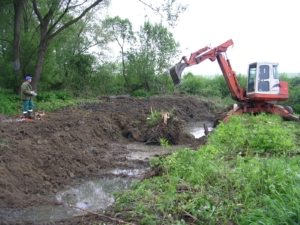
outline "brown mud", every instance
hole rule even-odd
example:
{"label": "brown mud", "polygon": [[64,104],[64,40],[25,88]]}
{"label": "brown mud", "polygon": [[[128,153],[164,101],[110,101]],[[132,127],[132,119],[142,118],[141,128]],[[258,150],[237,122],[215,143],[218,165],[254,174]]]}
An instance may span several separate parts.
{"label": "brown mud", "polygon": [[[201,121],[213,121],[217,114],[217,110],[213,102],[205,101],[195,97],[180,95],[163,96],[141,99],[123,96],[113,97],[101,97],[97,103],[84,103],[77,107],[67,108],[47,114],[40,120],[35,120],[31,122],[18,122],[14,119],[1,117],[0,128],[0,208],[23,208],[47,203],[49,194],[54,193],[71,184],[79,178],[88,178],[104,176],[106,171],[117,168],[132,168],[138,165],[128,161],[125,156],[130,150],[125,146],[130,143],[137,142],[147,144],[159,144],[160,137],[166,139],[173,145],[187,145],[196,148],[206,139],[195,139],[192,135],[185,133],[184,128],[186,123]],[[147,123],[147,119],[152,111],[169,112],[171,116],[165,125],[162,118],[159,124],[152,127]]]}

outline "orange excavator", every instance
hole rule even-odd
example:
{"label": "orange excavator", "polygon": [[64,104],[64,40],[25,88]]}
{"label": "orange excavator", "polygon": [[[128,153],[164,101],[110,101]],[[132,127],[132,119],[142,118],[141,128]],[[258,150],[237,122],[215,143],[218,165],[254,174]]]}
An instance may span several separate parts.
{"label": "orange excavator", "polygon": [[217,60],[233,99],[237,101],[237,104],[227,114],[224,119],[229,118],[227,117],[234,114],[249,113],[253,114],[264,113],[269,113],[279,115],[285,119],[298,121],[299,117],[293,113],[293,109],[289,106],[283,106],[276,104],[276,102],[287,100],[289,96],[288,91],[288,83],[279,80],[278,63],[266,63],[257,62],[249,64],[247,86],[246,88],[241,87],[237,79],[236,73],[232,69],[230,62],[226,55],[227,48],[233,45],[233,41],[231,39],[214,48],[206,47],[202,48],[191,54],[189,59],[185,56],[174,66],[170,70],[170,74],[174,84],[176,85],[180,83],[181,76],[184,69],[191,66],[196,65],[207,59],[213,61]]}

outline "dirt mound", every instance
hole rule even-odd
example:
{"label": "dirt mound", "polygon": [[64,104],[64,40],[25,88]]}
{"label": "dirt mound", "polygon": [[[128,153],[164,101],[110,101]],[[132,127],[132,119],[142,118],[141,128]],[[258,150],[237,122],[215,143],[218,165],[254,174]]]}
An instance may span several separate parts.
{"label": "dirt mound", "polygon": [[[212,102],[206,102],[194,97],[179,95],[177,96],[162,96],[143,99],[128,97],[101,97],[97,103],[82,104],[75,108],[68,108],[52,113],[47,113],[42,119],[31,122],[18,122],[12,119],[3,119],[0,123],[0,207],[24,207],[46,201],[46,195],[57,191],[65,185],[70,184],[75,178],[98,176],[103,175],[103,171],[113,168],[131,166],[123,155],[129,151],[124,145],[130,142],[135,141],[151,144],[158,144],[160,138],[165,138],[172,144],[195,144],[195,139],[184,132],[184,123],[192,121],[213,121],[217,111]],[[172,113],[166,125],[163,121],[154,126],[149,126],[147,119],[153,110]]]}

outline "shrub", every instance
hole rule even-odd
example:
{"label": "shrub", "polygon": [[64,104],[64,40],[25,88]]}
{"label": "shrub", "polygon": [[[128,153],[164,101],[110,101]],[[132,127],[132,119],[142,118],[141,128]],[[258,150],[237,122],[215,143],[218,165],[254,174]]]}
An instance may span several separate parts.
{"label": "shrub", "polygon": [[[207,145],[196,151],[185,149],[180,150],[165,158],[159,158],[151,161],[151,165],[158,167],[164,172],[161,176],[157,176],[137,184],[133,189],[118,197],[116,204],[116,210],[140,223],[150,224],[197,224],[201,225],[228,224],[299,224],[300,212],[299,204],[300,198],[299,186],[300,182],[299,172],[300,168],[299,157],[296,153],[292,158],[287,153],[293,152],[296,145],[295,135],[299,135],[299,124],[283,121],[279,117],[261,114],[257,116],[244,115],[231,117],[229,121],[220,125],[210,134]],[[241,150],[244,154],[238,154]]]}
{"label": "shrub", "polygon": [[1,89],[0,87],[0,97],[1,101],[0,108],[0,113],[3,114],[11,115],[19,113],[21,113],[22,108],[21,110],[22,105],[20,97],[11,91],[6,89]]}
{"label": "shrub", "polygon": [[158,125],[161,121],[162,120],[161,113],[155,110],[154,111],[151,107],[150,115],[147,118],[147,124],[152,127]]}
{"label": "shrub", "polygon": [[283,120],[278,116],[262,114],[255,116],[247,115],[231,117],[227,123],[223,123],[219,125],[214,134],[209,140],[209,144],[218,147],[223,154],[230,156],[240,154],[283,154],[295,148],[295,143],[296,137],[290,132],[289,128],[283,125]]}

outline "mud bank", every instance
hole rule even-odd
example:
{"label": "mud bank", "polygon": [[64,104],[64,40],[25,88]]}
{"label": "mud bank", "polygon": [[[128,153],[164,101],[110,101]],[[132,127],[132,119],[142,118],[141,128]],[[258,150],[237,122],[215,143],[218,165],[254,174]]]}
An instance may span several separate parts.
{"label": "mud bank", "polygon": [[[150,156],[146,154],[146,158],[137,158],[144,155],[135,154],[136,149],[127,147],[137,143],[141,145],[158,145],[161,138],[167,140],[170,144],[175,146],[182,145],[194,147],[201,144],[203,140],[196,139],[193,135],[187,133],[185,128],[186,124],[202,121],[213,121],[219,111],[212,102],[204,101],[195,97],[179,95],[175,96],[163,96],[140,99],[129,97],[101,97],[98,103],[82,104],[77,107],[68,108],[52,113],[47,113],[42,119],[31,122],[18,122],[12,118],[0,121],[0,209],[25,208],[58,203],[48,196],[54,196],[62,190],[77,184],[80,179],[88,180],[104,178],[109,176],[120,177],[125,176],[120,171],[136,170],[148,166],[148,160]],[[146,121],[153,110],[163,113],[168,111],[171,115],[166,124],[161,120],[156,126],[151,126]],[[150,176],[152,171],[149,171],[141,176]],[[116,175],[110,172],[115,171]]]}

